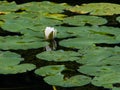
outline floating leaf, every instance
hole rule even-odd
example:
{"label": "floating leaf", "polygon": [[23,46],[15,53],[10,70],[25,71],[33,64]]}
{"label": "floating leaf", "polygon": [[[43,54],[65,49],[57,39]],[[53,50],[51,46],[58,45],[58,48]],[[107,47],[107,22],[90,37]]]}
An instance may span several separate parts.
{"label": "floating leaf", "polygon": [[[2,29],[13,32],[22,32],[20,33],[24,32],[24,29],[34,29],[32,28],[37,27],[40,26],[38,27],[42,26],[40,27],[47,26],[52,26],[62,24],[62,22],[58,20],[46,18],[44,17],[36,18],[32,19],[34,18],[22,17],[16,17],[18,18],[9,19],[5,19],[5,23],[1,26]],[[40,29],[42,28],[40,28],[36,31],[42,31]]]}
{"label": "floating leaf", "polygon": [[83,75],[79,75],[73,76],[69,78],[66,77],[65,79],[64,75],[56,75],[54,76],[49,76],[44,78],[45,82],[46,82],[51,85],[59,86],[66,87],[70,87],[83,86],[89,83],[90,83],[91,79],[91,78]]}
{"label": "floating leaf", "polygon": [[3,74],[14,74],[21,73],[25,72],[30,71],[36,68],[37,67],[33,64],[29,64],[25,63],[27,64],[23,64],[11,66],[1,67],[0,65],[0,73]]}
{"label": "floating leaf", "polygon": [[[21,58],[22,57],[18,54],[8,51],[5,52],[1,51],[0,52],[0,64],[1,68],[3,66],[15,65],[20,63],[19,62],[24,60],[25,59]],[[9,63],[8,64],[8,62],[9,62]]]}
{"label": "floating leaf", "polygon": [[80,54],[76,52],[72,51],[67,51],[59,50],[57,51],[47,51],[40,53],[36,55],[37,57],[37,58],[49,61],[63,62],[66,61],[75,61],[79,59],[79,57],[78,57]]}
{"label": "floating leaf", "polygon": [[83,4],[79,6],[77,5],[73,7],[67,9],[70,10],[72,12],[80,13],[81,14],[85,14],[90,13],[90,15],[109,15],[120,14],[120,5],[119,4],[105,3],[89,3],[87,4]]}
{"label": "floating leaf", "polygon": [[96,35],[90,35],[92,36],[78,38],[68,39],[60,41],[59,44],[62,46],[70,48],[75,48],[83,50],[83,49],[87,49],[95,47],[95,44],[102,43],[112,44],[117,43],[115,44],[119,43],[119,40],[114,40],[116,39],[110,38],[105,36],[104,38],[104,36]]}
{"label": "floating leaf", "polygon": [[77,28],[69,27],[57,26],[54,27],[57,29],[57,38],[65,38],[75,36],[74,34],[70,33],[69,34],[69,29],[70,31],[76,29]]}
{"label": "floating leaf", "polygon": [[15,2],[10,2],[12,3],[4,1],[0,1],[0,11],[5,12],[7,12],[16,11],[18,8]]}
{"label": "floating leaf", "polygon": [[34,24],[32,20],[33,19],[25,18],[18,18],[14,19],[10,19],[5,22],[2,27],[5,31],[6,30],[14,32],[20,32],[20,30],[24,30],[24,29],[32,27]]}
{"label": "floating leaf", "polygon": [[101,17],[94,16],[80,15],[76,15],[78,16],[73,16],[65,18],[63,21],[65,23],[71,25],[80,26],[84,26],[85,24],[96,25],[100,25],[108,23],[107,22],[107,20]]}
{"label": "floating leaf", "polygon": [[52,2],[46,1],[42,1],[44,2],[32,2],[20,5],[19,4],[19,8],[20,8],[27,11],[38,12],[47,13],[45,12],[50,13],[59,13],[64,12],[65,8],[71,7],[67,4],[65,3],[57,4]]}
{"label": "floating leaf", "polygon": [[65,68],[65,66],[63,65],[48,65],[50,66],[45,66],[40,68],[36,70],[35,71],[36,74],[42,76],[50,76],[57,75],[61,74],[61,70],[62,72]]}
{"label": "floating leaf", "polygon": [[[81,59],[77,60],[78,63],[85,64],[99,65],[101,65],[110,64],[109,60],[105,60],[108,58],[108,59],[111,58],[112,54],[113,56],[113,50],[112,50],[108,48],[102,48],[98,47],[100,48],[93,48],[82,51],[83,50],[79,50],[80,53],[83,53],[83,55]],[[110,61],[112,61],[111,59]]]}
{"label": "floating leaf", "polygon": [[115,38],[119,36],[120,34],[120,28],[111,27],[103,26],[100,27],[96,26],[90,26],[92,27],[86,26],[82,26],[84,27],[64,27],[60,29],[58,28],[58,29],[62,31],[60,32],[64,32],[62,30],[70,35],[76,36],[81,38],[82,37],[86,38],[87,36],[87,38],[92,37],[98,37],[99,36],[101,38]]}
{"label": "floating leaf", "polygon": [[120,83],[120,73],[118,72],[114,73],[111,73],[102,75],[98,77],[93,78],[92,83],[93,85],[97,86],[101,86],[106,87],[106,86],[110,88],[111,88],[113,84]]}
{"label": "floating leaf", "polygon": [[23,61],[23,57],[22,59],[21,56],[18,54],[8,51],[3,51],[5,52],[1,51],[0,52],[0,74],[12,74],[21,73],[25,72],[30,71],[36,68],[36,66],[32,64],[26,64],[28,63],[24,64],[20,64],[21,61]]}
{"label": "floating leaf", "polygon": [[[22,20],[24,17],[25,19],[34,19],[34,18],[42,17],[43,15],[40,14],[40,16],[39,13],[33,13],[33,12],[20,12],[20,13],[11,12],[11,13],[5,14],[5,15],[0,15],[0,20],[8,21],[7,20],[19,20],[21,18]],[[39,15],[39,16],[38,15]]]}
{"label": "floating leaf", "polygon": [[46,47],[44,46],[48,45],[48,43],[44,41],[39,38],[28,37],[20,36],[22,37],[18,36],[7,36],[5,37],[0,37],[0,41],[1,45],[0,43],[0,49],[7,50],[11,49],[15,50],[22,49],[27,50],[25,49],[37,48]]}
{"label": "floating leaf", "polygon": [[80,66],[78,70],[80,72],[88,75],[95,76],[101,76],[105,74],[109,74],[119,72],[120,68],[119,70],[120,65],[107,66],[106,64],[106,66],[100,65],[82,65],[84,66]]}

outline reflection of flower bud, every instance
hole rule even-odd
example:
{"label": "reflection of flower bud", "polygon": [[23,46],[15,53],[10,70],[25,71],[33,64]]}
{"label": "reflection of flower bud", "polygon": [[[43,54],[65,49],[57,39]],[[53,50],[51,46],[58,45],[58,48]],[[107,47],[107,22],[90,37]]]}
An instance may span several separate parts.
{"label": "reflection of flower bud", "polygon": [[51,40],[55,38],[57,30],[53,27],[46,27],[45,30],[45,39],[47,40]]}

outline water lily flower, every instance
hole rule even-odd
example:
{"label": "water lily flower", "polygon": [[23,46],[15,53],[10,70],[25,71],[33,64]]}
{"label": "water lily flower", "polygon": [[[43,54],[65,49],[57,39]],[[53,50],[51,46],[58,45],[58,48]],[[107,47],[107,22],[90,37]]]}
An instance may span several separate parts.
{"label": "water lily flower", "polygon": [[53,40],[55,38],[57,31],[54,27],[46,27],[44,32],[45,34],[45,39],[48,40]]}

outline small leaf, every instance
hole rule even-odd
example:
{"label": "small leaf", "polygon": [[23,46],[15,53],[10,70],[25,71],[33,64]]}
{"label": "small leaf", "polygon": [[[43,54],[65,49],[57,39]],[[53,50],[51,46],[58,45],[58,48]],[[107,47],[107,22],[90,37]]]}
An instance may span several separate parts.
{"label": "small leaf", "polygon": [[35,69],[35,74],[42,76],[50,76],[57,75],[61,74],[61,73],[65,68],[65,66],[63,65],[48,65],[50,66],[45,66],[40,68],[36,70]]}

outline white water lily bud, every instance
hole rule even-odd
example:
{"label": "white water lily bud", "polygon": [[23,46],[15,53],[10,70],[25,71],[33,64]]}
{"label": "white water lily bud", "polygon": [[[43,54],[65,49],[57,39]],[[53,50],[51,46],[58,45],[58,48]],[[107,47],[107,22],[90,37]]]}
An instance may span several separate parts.
{"label": "white water lily bud", "polygon": [[45,32],[45,39],[48,40],[53,40],[55,38],[57,31],[54,27],[46,27],[45,30],[44,34]]}

